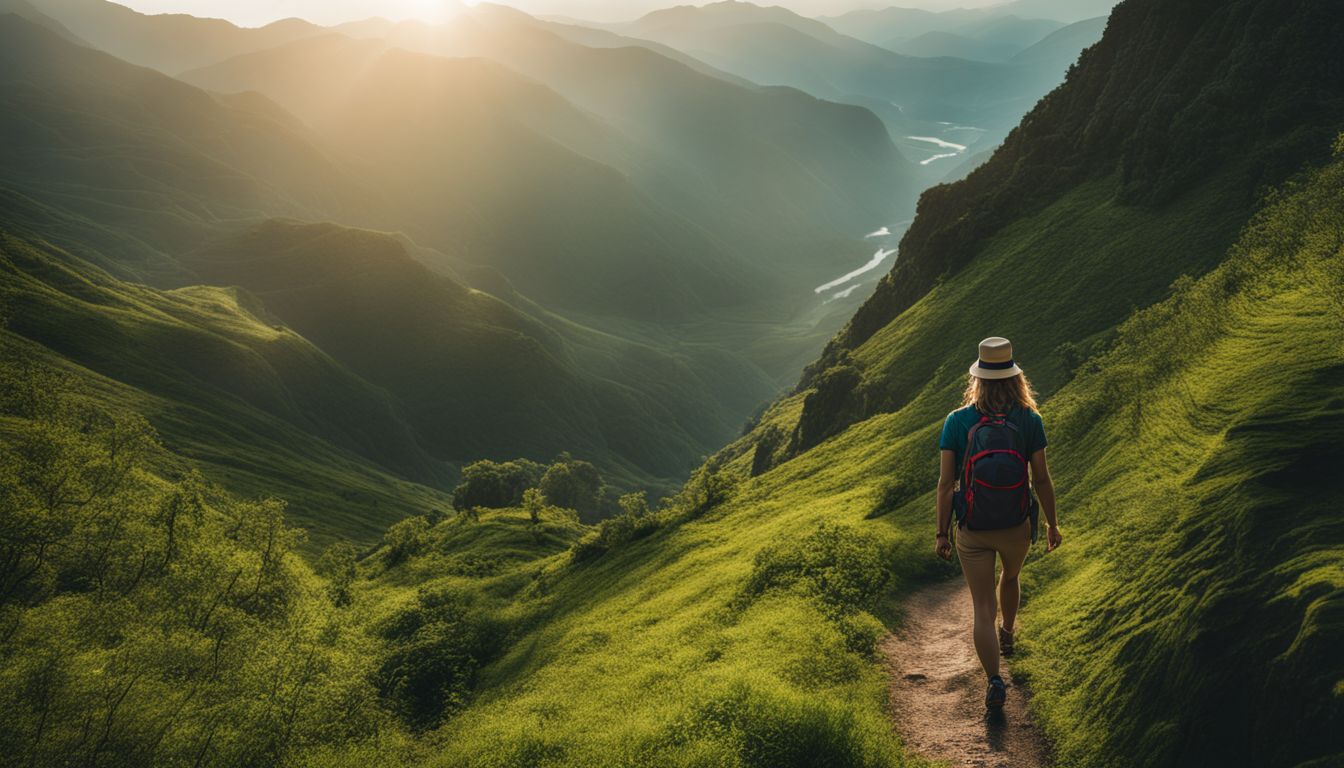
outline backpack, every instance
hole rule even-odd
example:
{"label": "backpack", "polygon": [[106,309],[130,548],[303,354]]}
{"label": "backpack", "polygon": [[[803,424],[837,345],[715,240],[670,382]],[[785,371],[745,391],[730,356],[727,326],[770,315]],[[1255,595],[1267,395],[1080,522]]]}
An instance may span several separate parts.
{"label": "backpack", "polygon": [[965,525],[968,530],[996,530],[1016,527],[1029,517],[1032,521],[1032,541],[1036,538],[1037,502],[1030,486],[1025,441],[1019,428],[1002,413],[982,416],[968,431],[965,453],[953,505],[958,526]]}

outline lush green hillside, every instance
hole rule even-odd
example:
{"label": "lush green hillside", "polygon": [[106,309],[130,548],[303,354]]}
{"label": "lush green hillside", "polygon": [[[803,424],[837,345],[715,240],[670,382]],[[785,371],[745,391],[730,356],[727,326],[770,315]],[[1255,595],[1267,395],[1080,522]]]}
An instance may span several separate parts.
{"label": "lush green hillside", "polygon": [[99,396],[17,349],[9,332],[0,330],[5,364],[0,370],[0,609],[5,628],[0,643],[0,763],[7,765],[58,765],[76,761],[92,765],[199,765],[284,764],[302,749],[365,737],[388,719],[378,707],[360,634],[333,613],[325,586],[293,551],[303,537],[282,522],[283,503],[272,499],[238,499],[210,484],[199,473],[163,469],[174,461],[141,417],[125,407],[106,408]]}
{"label": "lush green hillside", "polygon": [[4,228],[2,285],[11,323],[4,343],[11,355],[23,352],[61,371],[90,396],[112,407],[130,408],[148,418],[173,453],[208,469],[210,478],[246,495],[276,494],[288,499],[293,522],[313,530],[318,542],[340,535],[366,540],[402,516],[449,504],[444,495],[399,478],[446,484],[451,474],[420,446],[394,400],[267,315],[253,296],[231,289],[191,287],[166,292],[120,281],[34,235]]}
{"label": "lush green hillside", "polygon": [[1127,321],[1109,352],[1087,363],[1085,373],[1051,400],[1048,412],[1059,447],[1051,449],[1065,481],[1062,508],[1078,537],[1031,575],[1024,648],[1039,710],[1065,764],[1103,766],[1121,759],[1144,765],[1332,765],[1344,759],[1344,737],[1330,725],[1344,717],[1344,665],[1333,652],[1344,638],[1344,521],[1336,514],[1344,486],[1326,458],[1344,437],[1344,321],[1344,141],[1341,135],[1337,160],[1325,170],[1291,186],[1250,224],[1228,260],[1201,280],[1177,282],[1169,299]]}
{"label": "lush green hillside", "polygon": [[[713,297],[669,289],[684,273],[668,264],[660,273],[628,252],[689,263],[667,245],[676,242],[709,270],[715,251],[698,231],[646,205],[616,173],[551,143],[561,132],[601,139],[600,127],[552,94],[547,135],[493,129],[488,102],[474,124],[460,119],[456,158],[480,162],[476,186],[436,165],[384,159],[380,176],[353,162],[336,161],[297,120],[257,95],[218,96],[75,45],[9,15],[3,28],[16,42],[0,53],[9,63],[0,92],[14,110],[4,112],[3,182],[23,194],[3,196],[7,225],[46,240],[116,276],[171,287],[199,284],[251,285],[253,276],[189,259],[272,214],[322,220],[435,222],[477,258],[496,252],[529,256],[537,274],[526,284],[541,287],[599,314],[593,291],[601,287],[617,306],[654,318],[691,311]],[[670,334],[603,333],[553,316],[513,292],[513,285],[474,268],[463,272],[496,287],[526,312],[559,328],[549,331],[517,310],[428,272],[394,243],[395,275],[380,286],[353,262],[343,284],[324,283],[303,272],[330,262],[290,260],[287,272],[258,287],[287,311],[279,315],[369,380],[390,388],[417,420],[412,430],[439,462],[458,464],[484,457],[548,459],[565,449],[596,459],[624,485],[668,489],[710,449],[734,435],[749,412],[776,390],[777,382],[721,344],[676,347],[682,339]],[[400,76],[443,63],[468,92],[479,73],[492,85],[516,85],[517,99],[502,90],[496,96],[525,113],[549,93],[484,61],[457,68],[445,60],[400,53]],[[361,325],[323,326],[289,304],[325,291],[326,309],[340,319],[338,300],[360,302],[367,310]],[[479,219],[489,181],[502,175],[487,162],[506,159],[523,172],[493,189],[511,208],[491,211],[472,239],[444,211]],[[558,232],[583,229],[566,253],[584,256],[566,261],[537,246],[537,233],[512,219]],[[451,185],[417,189],[403,183],[395,218],[372,190],[399,175]],[[748,283],[726,265],[690,278],[717,296]],[[403,467],[398,453],[371,439],[358,452],[387,466]],[[436,129],[454,124],[447,109],[418,147],[429,154],[446,137]],[[418,290],[419,302],[405,302],[389,292],[389,283]],[[440,330],[426,346],[418,312],[427,313]],[[517,193],[541,179],[548,184],[542,201]],[[598,236],[629,232],[624,250]],[[416,256],[444,263],[441,253],[415,248]],[[590,282],[569,279],[575,268],[596,274]],[[390,356],[373,362],[368,340],[384,340],[372,348]],[[575,187],[602,193],[598,199],[570,194]],[[788,369],[807,348],[796,343]],[[406,142],[383,136],[388,145],[406,147]]]}
{"label": "lush green hillside", "polygon": [[[1344,98],[1335,79],[1320,76],[1338,67],[1341,54],[1333,42],[1342,20],[1313,4],[1220,4],[1205,15],[1160,2],[1129,2],[1117,8],[1102,42],[1087,51],[1065,85],[1045,98],[987,163],[958,184],[935,187],[922,197],[917,219],[902,241],[899,262],[814,368],[816,374],[887,327],[940,281],[957,274],[988,247],[1019,248],[1025,260],[1016,274],[1052,278],[1053,290],[1036,290],[1031,316],[1019,316],[1014,326],[1056,329],[1036,348],[1041,355],[1065,340],[1081,345],[1119,320],[1130,302],[1142,306],[1156,299],[1164,286],[1181,273],[1199,274],[1216,262],[1254,207],[1259,193],[1312,159],[1321,160],[1344,114]],[[1061,222],[1069,235],[1008,228],[1051,205],[1086,205],[1092,213]],[[1151,215],[1189,223],[1169,228],[1124,228],[1126,219]],[[904,402],[922,385],[912,380],[898,390],[884,388],[879,405]],[[1051,385],[1066,362],[1055,353],[1044,361]],[[1096,287],[1123,279],[1127,291],[1097,293]],[[1071,340],[1057,321],[1065,312],[1072,318]],[[1104,270],[1096,278],[1077,261],[1096,263]],[[1051,243],[1027,250],[1024,236]],[[1052,271],[1040,270],[1037,259],[1055,259]],[[1269,30],[1263,35],[1240,35],[1243,29]],[[1211,60],[1227,63],[1214,71]]]}
{"label": "lush green hillside", "polygon": [[[1330,726],[1340,715],[1341,664],[1330,652],[1342,636],[1341,527],[1330,512],[1343,490],[1318,457],[1340,439],[1341,310],[1344,306],[1344,249],[1339,238],[1344,145],[1340,160],[1283,192],[1204,279],[1177,281],[1167,299],[1125,321],[1110,344],[1049,400],[1046,409],[1068,543],[1060,554],[1029,564],[1022,664],[1063,765],[1330,765],[1344,756],[1344,743]],[[865,651],[880,628],[871,615],[895,619],[885,604],[922,579],[955,574],[929,553],[936,430],[964,372],[962,365],[933,375],[929,393],[897,411],[874,416],[753,478],[758,441],[749,437],[726,449],[642,537],[572,565],[542,570],[547,611],[525,638],[480,672],[481,697],[447,724],[435,740],[441,765],[623,765],[632,763],[770,765],[904,765],[882,714],[883,684]],[[800,397],[767,411],[759,433],[797,423]]]}
{"label": "lush green hillside", "polygon": [[[597,460],[624,484],[666,488],[684,475],[705,447],[730,438],[739,426],[735,413],[769,394],[769,382],[742,369],[688,353],[674,356],[645,345],[596,334],[538,312],[535,319],[508,304],[433,271],[411,257],[406,243],[390,235],[327,224],[270,221],[243,234],[212,243],[184,256],[182,262],[209,283],[242,286],[280,320],[352,370],[395,395],[420,443],[438,459],[458,465],[482,458],[547,460],[564,450]],[[742,397],[727,406],[717,404],[715,392],[728,387],[742,389]],[[711,371],[723,379],[714,383],[703,378]]]}

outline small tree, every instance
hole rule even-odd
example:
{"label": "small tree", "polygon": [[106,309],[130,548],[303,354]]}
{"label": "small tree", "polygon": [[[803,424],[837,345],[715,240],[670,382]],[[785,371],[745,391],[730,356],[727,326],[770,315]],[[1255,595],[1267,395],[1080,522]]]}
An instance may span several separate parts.
{"label": "small tree", "polygon": [[539,525],[541,521],[541,514],[545,505],[541,491],[535,488],[528,488],[523,495],[523,507],[529,514],[532,525]]}
{"label": "small tree", "polygon": [[328,592],[334,605],[341,606],[348,605],[351,601],[350,589],[356,577],[357,550],[350,542],[341,541],[328,546],[319,559],[317,566],[317,572],[329,581]]}
{"label": "small tree", "polygon": [[389,566],[398,564],[409,557],[419,553],[423,548],[429,528],[428,521],[423,517],[411,517],[393,524],[384,535],[383,542],[386,547],[385,558]]}
{"label": "small tree", "polygon": [[605,488],[605,483],[595,466],[589,462],[570,458],[567,454],[563,454],[550,467],[542,478],[540,488],[547,503],[560,507],[574,510],[582,514],[592,515],[598,513]]}
{"label": "small tree", "polygon": [[453,506],[459,511],[476,507],[498,509],[518,506],[522,501],[523,492],[528,488],[537,486],[541,479],[544,469],[541,464],[523,459],[508,462],[478,461],[464,468],[461,483],[454,489]]}
{"label": "small tree", "polygon": [[642,491],[622,495],[618,500],[618,504],[624,514],[633,518],[641,518],[645,516],[649,513],[649,506],[647,500],[647,493]]}

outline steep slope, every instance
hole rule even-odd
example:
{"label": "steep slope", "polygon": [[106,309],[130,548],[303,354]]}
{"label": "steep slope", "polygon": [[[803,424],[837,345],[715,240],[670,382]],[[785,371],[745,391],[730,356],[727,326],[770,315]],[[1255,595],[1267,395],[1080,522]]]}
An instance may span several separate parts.
{"label": "steep slope", "polygon": [[142,267],[126,263],[127,275],[169,283],[184,277],[165,256],[188,247],[206,233],[219,231],[264,214],[314,217],[346,214],[349,221],[364,221],[372,204],[357,182],[315,144],[310,134],[293,118],[257,96],[220,97],[104,54],[66,42],[51,32],[12,15],[0,16],[0,165],[0,182],[40,201],[74,212],[140,241],[160,257]]}
{"label": "steep slope", "polygon": [[[1329,651],[1344,637],[1340,574],[1344,532],[1332,511],[1344,492],[1321,453],[1340,439],[1344,246],[1341,240],[1344,138],[1316,150],[1286,145],[1308,169],[1264,204],[1257,218],[1227,203],[1254,195],[1254,180],[1239,166],[1160,204],[1123,204],[1124,180],[1112,175],[1072,187],[1047,206],[1018,216],[981,247],[971,269],[953,273],[851,353],[851,377],[834,370],[827,380],[857,382],[884,405],[788,459],[788,436],[826,394],[826,381],[767,410],[755,431],[715,456],[639,540],[622,542],[545,579],[552,612],[481,676],[487,694],[444,727],[442,765],[693,762],[692,756],[749,765],[894,765],[900,762],[880,719],[882,683],[871,676],[872,615],[895,620],[885,601],[914,581],[956,574],[929,553],[937,428],[964,384],[966,357],[975,340],[1002,328],[1020,344],[1022,362],[1045,383],[1045,412],[1067,537],[1062,553],[1031,564],[1022,638],[1044,724],[1069,765],[1331,765],[1344,755],[1339,733],[1341,661]],[[1231,32],[1271,30],[1284,55],[1266,66],[1329,68],[1336,52],[1319,16],[1287,14],[1270,27],[1257,23],[1282,6],[1262,0],[1201,17],[1205,33],[1250,56],[1261,36]],[[1117,50],[1136,45],[1141,61],[1117,54],[1118,71],[1150,64],[1149,31],[1119,23],[1106,37]],[[1057,297],[1069,307],[1023,317],[1016,303],[970,305],[991,292]],[[1133,0],[1122,9],[1166,30],[1184,3]],[[1095,288],[1122,283],[1152,305],[1132,315]],[[1344,128],[1344,116],[1326,111],[1297,122],[1304,136]],[[1069,369],[1053,366],[1046,352],[1062,327],[1074,346]],[[1203,277],[1176,279],[1160,258]],[[1277,105],[1261,103],[1245,119],[1254,124]],[[1234,68],[1229,88],[1260,71]]]}
{"label": "steep slope", "polygon": [[[1063,555],[1032,575],[1033,602],[1024,639],[1038,707],[1065,763],[1088,766],[1114,765],[1118,759],[1144,765],[1329,765],[1344,760],[1344,736],[1330,726],[1344,716],[1340,692],[1344,663],[1331,655],[1344,637],[1344,526],[1337,513],[1344,486],[1323,457],[1344,438],[1344,348],[1339,343],[1344,306],[1344,140],[1341,136],[1336,162],[1288,189],[1250,224],[1228,260],[1202,280],[1175,285],[1170,299],[1125,323],[1113,348],[1051,402],[1049,414],[1063,443],[1055,453],[1068,486],[1062,502],[1079,535]],[[1108,706],[1098,710],[1089,692],[1108,690]],[[1141,547],[1116,547],[1118,541],[1144,542]]]}
{"label": "steep slope", "polygon": [[288,19],[257,28],[244,28],[220,19],[200,18],[185,14],[145,15],[109,0],[34,0],[39,10],[64,25],[91,45],[121,59],[171,75],[246,52],[264,49],[322,32],[320,27],[299,19]]}
{"label": "steep slope", "polygon": [[144,413],[173,451],[208,469],[212,478],[241,493],[284,493],[294,522],[312,530],[318,543],[339,535],[364,541],[400,517],[446,501],[434,491],[400,478],[430,483],[446,483],[450,473],[419,446],[400,409],[386,392],[358,377],[297,334],[269,319],[253,296],[225,288],[189,287],[166,292],[122,282],[19,226],[4,223],[0,255],[3,289],[10,318],[9,341],[24,340],[23,348],[63,370],[102,401]]}
{"label": "steep slope", "polygon": [[[1003,227],[1050,205],[1083,204],[1092,211],[1068,228],[1078,239],[1050,254],[1052,259],[1106,264],[1105,280],[1124,276],[1130,291],[1092,299],[1071,333],[1076,343],[1106,329],[1128,309],[1124,302],[1149,303],[1181,272],[1199,273],[1215,263],[1255,204],[1257,190],[1282,180],[1307,160],[1322,157],[1344,108],[1337,79],[1324,75],[1340,68],[1340,54],[1327,42],[1344,21],[1310,3],[1212,5],[1195,9],[1150,2],[1129,2],[1116,9],[1102,42],[1087,51],[1067,83],[1040,103],[989,161],[960,184],[935,188],[922,197],[919,216],[902,241],[898,264],[833,344],[816,371],[865,342],[921,298],[945,274],[957,274],[990,244],[1014,248]],[[1158,230],[1147,228],[1104,242],[1096,236],[1134,215],[1190,216],[1192,236],[1178,259],[1168,258]],[[1092,285],[1073,269],[1054,292],[1037,292],[1035,322],[1075,312]],[[1045,359],[1045,385],[1058,381],[1062,360]],[[883,403],[900,403],[913,393],[906,387],[885,392]],[[1060,332],[1045,349],[1070,339]],[[1262,36],[1242,36],[1249,29],[1269,30]]]}

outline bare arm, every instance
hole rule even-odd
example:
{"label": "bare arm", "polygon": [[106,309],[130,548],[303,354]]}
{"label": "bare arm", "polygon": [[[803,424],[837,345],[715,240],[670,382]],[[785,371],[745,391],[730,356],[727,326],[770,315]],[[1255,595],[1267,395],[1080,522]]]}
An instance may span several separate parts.
{"label": "bare arm", "polygon": [[1047,535],[1047,551],[1057,548],[1063,539],[1059,531],[1056,507],[1056,497],[1052,479],[1049,472],[1046,455],[1046,449],[1042,448],[1033,454],[1030,461],[1033,486],[1039,499],[1048,524]]}
{"label": "bare arm", "polygon": [[937,537],[936,551],[939,556],[945,559],[950,559],[951,555],[950,541],[947,537],[951,526],[954,487],[956,482],[955,452],[951,450],[940,450],[940,472],[936,495]]}

